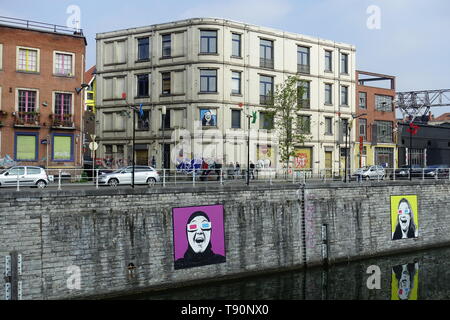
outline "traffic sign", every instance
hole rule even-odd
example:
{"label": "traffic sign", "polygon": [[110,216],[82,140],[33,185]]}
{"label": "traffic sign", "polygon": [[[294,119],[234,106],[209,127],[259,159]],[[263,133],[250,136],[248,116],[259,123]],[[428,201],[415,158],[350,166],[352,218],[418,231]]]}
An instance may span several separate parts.
{"label": "traffic sign", "polygon": [[98,148],[98,143],[94,142],[91,142],[89,145],[90,150],[96,151]]}

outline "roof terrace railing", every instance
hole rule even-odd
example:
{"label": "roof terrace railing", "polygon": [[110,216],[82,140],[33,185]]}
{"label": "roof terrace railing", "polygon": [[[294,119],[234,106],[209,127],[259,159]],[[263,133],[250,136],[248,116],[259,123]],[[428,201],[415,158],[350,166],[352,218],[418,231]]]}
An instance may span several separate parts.
{"label": "roof terrace railing", "polygon": [[66,34],[83,36],[83,29],[72,28],[65,26],[50,24],[39,22],[34,21],[8,17],[0,16],[0,25],[6,25],[35,30],[50,32]]}

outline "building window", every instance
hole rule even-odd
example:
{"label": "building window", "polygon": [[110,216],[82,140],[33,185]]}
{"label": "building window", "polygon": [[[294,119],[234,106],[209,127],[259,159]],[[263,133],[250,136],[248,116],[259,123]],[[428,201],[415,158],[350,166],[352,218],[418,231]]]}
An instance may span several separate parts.
{"label": "building window", "polygon": [[162,94],[165,95],[170,95],[171,93],[171,73],[169,72],[165,73],[162,73]]}
{"label": "building window", "polygon": [[298,46],[297,49],[297,55],[298,63],[297,61],[298,67],[298,72],[301,73],[309,74],[310,72],[310,48],[308,47]]}
{"label": "building window", "polygon": [[348,106],[348,101],[349,103],[348,96],[348,87],[346,86],[341,86],[341,106]]}
{"label": "building window", "polygon": [[274,120],[273,116],[267,113],[261,112],[260,113],[260,129],[271,130],[274,128]]}
{"label": "building window", "polygon": [[18,51],[18,64],[17,69],[18,71],[35,72],[39,72],[39,53],[37,49],[19,48]]}
{"label": "building window", "polygon": [[141,75],[137,75],[137,97],[148,97],[149,95],[149,75],[147,74],[143,74]]}
{"label": "building window", "polygon": [[240,72],[234,72],[233,70],[232,75],[232,94],[241,94],[241,77],[242,73]]}
{"label": "building window", "polygon": [[67,127],[73,127],[72,118],[72,94],[62,93],[55,93],[55,103],[54,110],[53,125],[61,125]]}
{"label": "building window", "polygon": [[241,36],[240,34],[232,33],[232,56],[235,57],[241,57]]}
{"label": "building window", "polygon": [[171,57],[171,35],[169,34],[167,35],[163,35],[162,38],[162,57]]}
{"label": "building window", "polygon": [[2,62],[3,60],[3,44],[0,43],[0,70],[4,69],[3,68]]}
{"label": "building window", "polygon": [[273,41],[261,39],[260,42],[260,67],[265,68],[273,69],[274,68],[273,45]]}
{"label": "building window", "polygon": [[138,39],[138,61],[142,61],[149,60],[150,58],[150,38],[146,37],[147,38],[142,38]]}
{"label": "building window", "polygon": [[38,133],[16,133],[15,138],[15,161],[38,161]]}
{"label": "building window", "polygon": [[70,162],[74,161],[73,142],[73,135],[53,134],[53,161]]}
{"label": "building window", "polygon": [[200,48],[200,53],[206,53],[213,54],[217,53],[217,31],[201,31]]}
{"label": "building window", "polygon": [[381,95],[375,95],[375,109],[378,111],[383,111],[392,112],[393,97],[389,96]]}
{"label": "building window", "polygon": [[115,99],[119,100],[123,100],[124,99],[124,95],[122,94],[126,93],[126,77],[116,77],[112,78],[105,78],[104,81],[104,100]]}
{"label": "building window", "polygon": [[217,70],[200,70],[200,92],[203,93],[213,93],[217,92]]}
{"label": "building window", "polygon": [[333,131],[332,118],[328,117],[325,117],[325,135],[332,135],[333,133]]}
{"label": "building window", "polygon": [[298,84],[298,102],[301,107],[302,108],[309,109],[310,107],[310,82],[308,81],[300,81]]}
{"label": "building window", "polygon": [[37,107],[37,91],[25,90],[18,90],[18,116],[16,120],[18,125],[30,124],[34,124],[39,118]]}
{"label": "building window", "polygon": [[325,71],[328,72],[332,72],[332,66],[333,66],[332,62],[332,58],[333,54],[332,51],[325,50]]}
{"label": "building window", "polygon": [[307,115],[300,115],[298,119],[298,128],[300,133],[303,134],[310,134],[311,132],[311,116]]}
{"label": "building window", "polygon": [[333,101],[332,103],[332,84],[325,84],[325,104],[330,105],[332,105]]}
{"label": "building window", "polygon": [[274,78],[272,77],[264,76],[260,76],[260,104],[264,105],[268,104],[271,98],[273,92],[274,86]]}
{"label": "building window", "polygon": [[148,110],[143,110],[142,116],[140,115],[139,114],[137,125],[137,130],[139,130],[148,131],[150,127],[149,123],[150,113]]}
{"label": "building window", "polygon": [[104,61],[105,65],[118,64],[122,64],[126,63],[127,55],[127,41],[125,40],[118,40],[120,41],[105,42],[104,47]]}
{"label": "building window", "polygon": [[232,128],[236,129],[240,129],[241,127],[241,110],[232,110]]}
{"label": "building window", "polygon": [[367,93],[365,92],[359,92],[359,108],[367,109]]}
{"label": "building window", "polygon": [[348,54],[341,54],[341,74],[348,74]]}
{"label": "building window", "polygon": [[55,67],[54,71],[56,75],[72,76],[74,75],[73,68],[73,54],[55,53]]}
{"label": "building window", "polygon": [[375,121],[376,133],[377,142],[386,143],[392,143],[393,141],[393,123],[390,121]]}
{"label": "building window", "polygon": [[364,138],[363,139],[365,142],[367,139],[367,119],[359,119],[359,136]]}
{"label": "building window", "polygon": [[165,115],[162,114],[161,122],[163,128],[163,125],[165,129],[170,129],[171,127],[171,115],[170,110],[167,109],[166,111],[166,115]]}

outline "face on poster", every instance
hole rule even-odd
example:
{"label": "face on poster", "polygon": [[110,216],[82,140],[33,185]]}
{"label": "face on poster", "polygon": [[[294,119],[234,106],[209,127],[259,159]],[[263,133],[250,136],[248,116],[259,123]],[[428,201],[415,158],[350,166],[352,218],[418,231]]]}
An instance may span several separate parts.
{"label": "face on poster", "polygon": [[202,124],[203,127],[216,126],[217,126],[217,117],[216,110],[205,109],[201,109],[200,112],[200,117]]}
{"label": "face on poster", "polygon": [[173,209],[174,251],[174,266],[175,270],[202,266],[226,262],[225,254],[224,217],[223,205],[215,205],[211,206],[206,206],[175,208]]}
{"label": "face on poster", "polygon": [[391,300],[418,300],[418,285],[419,277],[418,275],[419,267],[418,263],[407,263],[409,264],[399,265],[392,268],[392,285]]}
{"label": "face on poster", "polygon": [[396,240],[412,238],[417,238],[419,230],[418,209],[418,201],[416,195],[406,195],[402,196],[391,196],[391,216],[392,236],[392,240]]}

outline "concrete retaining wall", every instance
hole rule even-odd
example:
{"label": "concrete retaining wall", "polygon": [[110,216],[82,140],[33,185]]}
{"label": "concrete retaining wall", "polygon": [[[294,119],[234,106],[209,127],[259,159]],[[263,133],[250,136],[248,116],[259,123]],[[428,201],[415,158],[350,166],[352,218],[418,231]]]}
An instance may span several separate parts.
{"label": "concrete retaining wall", "polygon": [[[242,276],[251,273],[283,270],[322,263],[322,224],[328,224],[328,255],[331,262],[379,255],[402,250],[414,250],[450,242],[450,219],[446,205],[450,197],[450,184],[443,182],[423,182],[419,185],[398,182],[394,185],[372,184],[347,186],[343,184],[331,185],[303,186],[238,187],[150,190],[112,190],[108,188],[97,190],[53,192],[49,191],[11,192],[4,192],[0,199],[0,269],[5,270],[5,256],[17,254],[22,255],[22,272],[16,280],[21,281],[22,299],[58,299],[133,293],[148,289],[167,287]],[[172,208],[224,204],[224,214],[226,262],[188,269],[174,270],[173,230]],[[418,195],[419,238],[391,241],[390,195]],[[76,271],[80,271],[80,289],[73,289]],[[8,278],[0,278],[0,288],[4,288]],[[136,267],[131,271],[128,267],[131,263]],[[2,291],[0,299],[6,298]]]}

